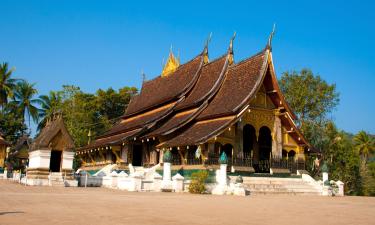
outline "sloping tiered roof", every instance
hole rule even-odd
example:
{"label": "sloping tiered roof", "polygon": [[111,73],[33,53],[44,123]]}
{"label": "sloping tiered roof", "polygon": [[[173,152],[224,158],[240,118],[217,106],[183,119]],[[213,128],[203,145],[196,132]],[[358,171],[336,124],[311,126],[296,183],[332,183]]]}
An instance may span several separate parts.
{"label": "sloping tiered roof", "polygon": [[223,82],[220,89],[204,110],[200,114],[197,118],[195,123],[181,134],[159,145],[161,147],[171,147],[179,145],[186,145],[199,144],[217,135],[235,122],[241,110],[248,104],[251,97],[255,94],[262,83],[266,69],[268,51],[266,50],[258,54],[237,64],[231,65]]}
{"label": "sloping tiered roof", "polygon": [[238,120],[248,107],[250,102],[263,84],[271,94],[271,99],[276,106],[282,105],[282,111],[285,115],[280,121],[295,132],[291,136],[300,144],[308,144],[293,122],[296,118],[280,92],[274,72],[270,42],[264,50],[238,63],[233,62],[232,38],[227,54],[209,63],[203,59],[208,56],[207,45],[203,53],[179,67],[167,76],[160,76],[143,84],[140,94],[133,97],[121,121],[108,132],[89,145],[81,149],[94,148],[115,143],[119,143],[134,138],[149,138],[168,137],[166,141],[158,145],[158,148],[201,144],[218,135]]}
{"label": "sloping tiered roof", "polygon": [[143,112],[152,108],[160,105],[177,99],[183,94],[187,91],[190,90],[195,83],[199,75],[199,71],[203,63],[203,55],[199,55],[192,60],[178,67],[179,68],[168,76],[159,76],[152,80],[144,82],[141,91],[139,95],[131,100],[124,116],[125,117],[129,117],[138,113]]}
{"label": "sloping tiered roof", "polygon": [[55,137],[58,137],[60,142],[62,142],[64,146],[64,150],[71,151],[75,150],[74,149],[74,142],[69,133],[64,123],[63,119],[61,115],[56,115],[53,119],[52,121],[48,121],[45,127],[43,128],[30,147],[30,151],[38,150],[43,149],[50,149]]}

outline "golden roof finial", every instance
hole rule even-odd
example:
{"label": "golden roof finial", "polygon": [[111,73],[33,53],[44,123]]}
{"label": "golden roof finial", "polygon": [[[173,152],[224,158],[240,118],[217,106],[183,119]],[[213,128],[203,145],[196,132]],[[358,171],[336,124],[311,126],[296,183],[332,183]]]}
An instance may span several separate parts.
{"label": "golden roof finial", "polygon": [[166,62],[162,71],[161,77],[165,77],[177,70],[178,66],[179,68],[180,63],[179,56],[179,52],[178,54],[178,58],[175,57],[172,50],[172,44],[171,46],[169,56]]}
{"label": "golden roof finial", "polygon": [[268,50],[272,51],[272,40],[275,33],[275,29],[276,25],[274,22],[272,32],[270,33],[268,41],[266,47],[266,49],[270,49]]}
{"label": "golden roof finial", "polygon": [[233,46],[233,42],[236,36],[236,32],[235,31],[230,41],[230,44],[228,50],[228,54],[229,64],[232,64],[234,61],[234,57]]}
{"label": "golden roof finial", "polygon": [[209,36],[206,41],[203,51],[203,57],[204,57],[203,59],[205,64],[207,64],[209,62],[208,47],[210,41],[212,36],[212,31],[209,35]]}

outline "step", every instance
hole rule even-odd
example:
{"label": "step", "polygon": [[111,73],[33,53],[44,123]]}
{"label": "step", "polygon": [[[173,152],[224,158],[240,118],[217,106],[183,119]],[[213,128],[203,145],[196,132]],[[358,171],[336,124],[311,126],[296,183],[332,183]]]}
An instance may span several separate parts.
{"label": "step", "polygon": [[253,196],[260,195],[292,195],[297,196],[295,195],[302,196],[319,196],[322,194],[319,192],[272,192],[264,191],[266,192],[258,191],[250,191],[250,195],[255,195]]}

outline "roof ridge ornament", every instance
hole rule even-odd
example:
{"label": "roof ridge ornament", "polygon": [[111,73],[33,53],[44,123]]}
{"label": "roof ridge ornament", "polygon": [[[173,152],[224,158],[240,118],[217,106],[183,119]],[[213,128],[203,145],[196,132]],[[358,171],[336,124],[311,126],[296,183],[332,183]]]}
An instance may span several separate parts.
{"label": "roof ridge ornament", "polygon": [[272,40],[275,33],[276,24],[274,22],[272,32],[270,33],[266,47],[266,49],[270,49],[268,50],[272,51]]}
{"label": "roof ridge ornament", "polygon": [[147,81],[146,78],[146,74],[145,74],[143,69],[141,69],[142,83],[143,84]]}
{"label": "roof ridge ornament", "polygon": [[202,54],[204,58],[204,60],[203,58],[205,64],[207,64],[209,62],[208,47],[209,44],[211,40],[212,36],[212,32],[211,32],[208,37],[205,43],[205,44]]}
{"label": "roof ridge ornament", "polygon": [[228,54],[229,64],[231,65],[234,61],[234,57],[233,46],[233,42],[236,36],[236,31],[235,31],[230,41],[229,47],[228,50]]}
{"label": "roof ridge ornament", "polygon": [[169,56],[166,62],[163,66],[162,74],[161,75],[162,77],[166,77],[177,70],[177,69],[180,65],[180,61],[179,58],[175,57],[173,53],[172,46],[171,44],[170,53],[169,51]]}

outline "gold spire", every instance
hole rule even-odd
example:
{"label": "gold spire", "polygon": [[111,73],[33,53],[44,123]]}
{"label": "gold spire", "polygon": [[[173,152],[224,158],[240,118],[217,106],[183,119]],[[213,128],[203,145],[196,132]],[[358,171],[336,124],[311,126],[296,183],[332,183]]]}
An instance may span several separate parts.
{"label": "gold spire", "polygon": [[163,69],[162,72],[161,76],[164,77],[165,77],[177,70],[178,66],[179,68],[180,62],[179,57],[175,57],[172,51],[172,45],[170,51],[169,56],[166,63],[165,64]]}
{"label": "gold spire", "polygon": [[204,63],[205,64],[209,63],[208,47],[210,41],[212,36],[212,31],[209,35],[208,39],[206,41],[205,46],[203,51]]}

